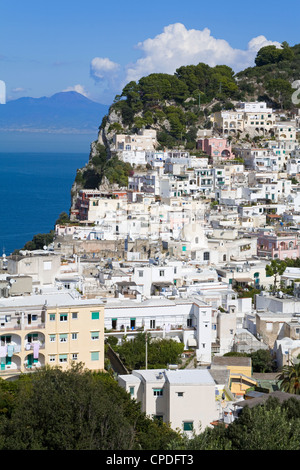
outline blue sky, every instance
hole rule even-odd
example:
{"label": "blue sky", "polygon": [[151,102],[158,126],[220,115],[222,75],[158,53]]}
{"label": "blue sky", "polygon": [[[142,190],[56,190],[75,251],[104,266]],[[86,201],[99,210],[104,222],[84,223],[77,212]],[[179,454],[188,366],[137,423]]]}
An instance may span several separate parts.
{"label": "blue sky", "polygon": [[43,0],[0,0],[0,79],[6,83],[7,100],[28,96],[36,97],[49,96],[57,92],[74,89],[101,103],[110,104],[115,96],[130,79],[138,80],[142,76],[154,72],[174,73],[178,66],[192,63],[205,62],[210,64],[225,63],[238,71],[253,63],[257,50],[264,45],[286,41],[291,45],[299,43],[298,28],[300,7],[298,1],[250,1],[246,3],[240,1],[164,0],[145,2],[134,0],[123,1],[75,0]]}

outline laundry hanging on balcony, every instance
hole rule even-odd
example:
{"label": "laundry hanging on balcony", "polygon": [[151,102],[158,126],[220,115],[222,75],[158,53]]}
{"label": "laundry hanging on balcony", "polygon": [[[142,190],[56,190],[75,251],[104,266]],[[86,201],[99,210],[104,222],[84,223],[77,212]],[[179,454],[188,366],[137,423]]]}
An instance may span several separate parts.
{"label": "laundry hanging on balcony", "polygon": [[0,346],[0,358],[2,358],[6,357],[7,353],[7,347],[5,344],[4,346]]}
{"label": "laundry hanging on balcony", "polygon": [[10,344],[7,346],[7,355],[8,357],[12,357],[14,352],[14,346]]}
{"label": "laundry hanging on balcony", "polygon": [[39,355],[39,344],[37,341],[35,344],[34,342],[33,349],[33,355],[34,359],[38,359]]}

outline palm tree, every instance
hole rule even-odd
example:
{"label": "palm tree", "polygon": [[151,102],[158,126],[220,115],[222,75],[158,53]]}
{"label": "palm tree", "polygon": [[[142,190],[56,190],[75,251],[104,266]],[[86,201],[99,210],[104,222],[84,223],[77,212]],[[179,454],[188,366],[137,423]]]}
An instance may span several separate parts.
{"label": "palm tree", "polygon": [[280,390],[289,393],[300,395],[300,363],[293,363],[292,361],[291,365],[287,365],[283,367],[281,373],[277,378],[280,384],[279,386]]}

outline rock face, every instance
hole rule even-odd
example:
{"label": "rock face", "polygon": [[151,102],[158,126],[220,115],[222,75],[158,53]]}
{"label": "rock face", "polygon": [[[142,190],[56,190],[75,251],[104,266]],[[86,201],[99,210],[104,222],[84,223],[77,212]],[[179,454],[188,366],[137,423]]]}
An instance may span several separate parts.
{"label": "rock face", "polygon": [[110,148],[113,141],[113,138],[116,132],[113,125],[118,124],[124,131],[124,125],[122,119],[121,113],[115,111],[115,109],[111,107],[108,113],[105,117],[99,130],[97,143],[105,146],[108,154],[108,159],[111,155]]}

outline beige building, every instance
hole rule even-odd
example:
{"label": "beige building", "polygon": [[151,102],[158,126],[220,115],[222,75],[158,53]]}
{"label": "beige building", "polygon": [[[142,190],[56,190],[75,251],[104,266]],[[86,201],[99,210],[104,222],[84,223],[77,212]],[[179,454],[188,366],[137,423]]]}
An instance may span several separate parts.
{"label": "beige building", "polygon": [[193,431],[197,433],[201,432],[214,421],[219,415],[216,399],[215,397],[216,385],[210,373],[207,369],[194,369],[190,370],[186,369],[182,370],[177,369],[173,370],[171,368],[167,370],[163,369],[143,370],[134,371],[128,375],[120,375],[118,378],[119,385],[123,387],[132,397],[141,403],[142,412],[155,419],[161,419],[164,423],[169,423],[174,430],[178,429],[190,436]]}
{"label": "beige building", "polygon": [[61,258],[59,254],[55,254],[51,252],[40,250],[36,250],[32,252],[28,252],[24,251],[17,255],[12,255],[7,258],[7,272],[12,275],[19,275],[30,276],[32,279],[32,284],[38,286],[51,285],[55,282],[55,277],[59,274],[61,265]]}
{"label": "beige building", "polygon": [[267,135],[274,128],[275,122],[275,115],[272,109],[267,107],[265,102],[254,102],[252,103],[238,103],[237,108],[233,110],[226,111],[224,110],[214,113],[213,118],[214,128],[222,132],[223,135],[234,135],[238,133],[260,134]]}
{"label": "beige building", "polygon": [[55,293],[29,296],[20,296],[1,299],[0,310],[0,359],[1,363],[0,370],[0,377],[5,378],[23,373],[30,372],[45,365],[58,366],[65,370],[73,363],[83,363],[85,367],[91,370],[104,370],[104,305],[98,300],[82,300],[67,293]]}
{"label": "beige building", "polygon": [[141,129],[138,134],[126,135],[128,134],[115,134],[113,140],[114,146],[110,149],[113,151],[153,151],[157,145],[156,134],[156,130],[150,129]]}

